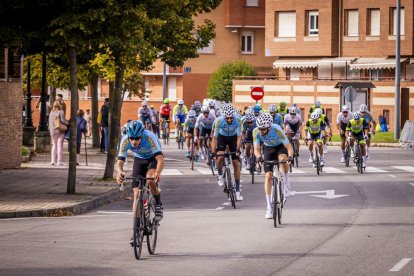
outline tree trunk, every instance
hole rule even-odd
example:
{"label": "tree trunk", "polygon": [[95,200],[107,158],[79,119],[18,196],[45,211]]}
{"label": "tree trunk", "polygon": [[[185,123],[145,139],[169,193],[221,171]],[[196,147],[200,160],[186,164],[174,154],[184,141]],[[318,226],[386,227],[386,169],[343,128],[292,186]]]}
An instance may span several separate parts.
{"label": "tree trunk", "polygon": [[92,117],[92,146],[98,148],[100,147],[100,142],[99,125],[97,122],[98,115],[99,111],[98,100],[98,87],[99,75],[95,73],[91,73],[89,76],[89,81],[91,85],[92,109],[91,107]]}
{"label": "tree trunk", "polygon": [[122,93],[123,79],[125,67],[120,61],[119,57],[115,57],[115,87],[111,95],[111,89],[110,92],[109,120],[109,146],[107,157],[105,170],[103,178],[106,179],[112,179],[113,177],[117,153],[117,147],[119,143],[120,133],[120,123],[122,100]]}
{"label": "tree trunk", "polygon": [[69,47],[68,52],[70,68],[70,81],[71,103],[71,107],[70,130],[69,153],[69,166],[67,188],[67,194],[75,194],[76,174],[76,164],[77,160],[76,151],[77,138],[76,117],[77,111],[79,107],[78,85],[77,76],[77,70],[76,51],[74,47]]}

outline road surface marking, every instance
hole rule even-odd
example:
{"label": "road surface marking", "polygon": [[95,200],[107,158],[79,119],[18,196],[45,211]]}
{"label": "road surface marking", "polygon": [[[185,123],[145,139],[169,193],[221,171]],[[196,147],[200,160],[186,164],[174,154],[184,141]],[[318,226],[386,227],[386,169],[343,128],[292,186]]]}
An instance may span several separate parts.
{"label": "road surface marking", "polygon": [[414,166],[391,166],[394,168],[402,170],[409,172],[414,172]]}
{"label": "road surface marking", "polygon": [[230,204],[230,202],[226,202],[221,205],[229,206]]}
{"label": "road surface marking", "polygon": [[162,173],[160,174],[163,176],[171,176],[182,175],[182,173],[177,169],[163,169]]}
{"label": "road surface marking", "polygon": [[389,270],[391,272],[397,272],[399,271],[413,259],[411,258],[404,258],[402,259]]}
{"label": "road surface marking", "polygon": [[369,166],[368,165],[365,169],[365,172],[376,173],[381,173],[388,172],[388,171],[380,169],[375,167]]}
{"label": "road surface marking", "polygon": [[128,215],[132,214],[132,211],[99,211],[96,213],[101,214],[128,214]]}
{"label": "road surface marking", "polygon": [[387,175],[393,178],[396,178],[396,176],[392,174],[389,174]]}
{"label": "road surface marking", "polygon": [[223,207],[217,207],[216,209],[212,209],[210,210],[217,211],[222,210],[225,208]]}
{"label": "road surface marking", "polygon": [[323,171],[327,173],[346,173],[345,171],[332,167],[323,167]]}
{"label": "road surface marking", "polygon": [[414,183],[409,183],[410,185],[414,187]]}
{"label": "road surface marking", "polygon": [[204,175],[212,175],[212,173],[211,169],[200,168],[196,168],[196,170],[200,173]]}
{"label": "road surface marking", "polygon": [[294,167],[292,169],[292,174],[304,174],[307,172],[298,169]]}

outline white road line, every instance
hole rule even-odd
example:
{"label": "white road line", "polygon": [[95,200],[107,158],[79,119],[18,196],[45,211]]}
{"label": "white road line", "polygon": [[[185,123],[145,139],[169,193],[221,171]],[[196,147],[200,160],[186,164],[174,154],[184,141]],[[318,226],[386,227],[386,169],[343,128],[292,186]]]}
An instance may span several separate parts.
{"label": "white road line", "polygon": [[414,183],[409,183],[410,185],[414,187]]}
{"label": "white road line", "polygon": [[383,173],[388,172],[388,171],[380,169],[381,168],[371,167],[373,166],[368,166],[365,168],[365,172],[374,173]]}
{"label": "white road line", "polygon": [[396,176],[392,174],[389,174],[387,175],[393,178],[396,178]]}
{"label": "white road line", "polygon": [[391,272],[397,272],[399,271],[413,259],[411,258],[404,258],[402,259],[389,270]]}
{"label": "white road line", "polygon": [[177,169],[163,169],[162,173],[160,174],[163,176],[169,176],[184,175]]}
{"label": "white road line", "polygon": [[327,173],[346,173],[345,171],[338,169],[334,167],[323,167],[323,171]]}
{"label": "white road line", "polygon": [[230,202],[226,202],[221,205],[229,206],[230,204]]}
{"label": "white road line", "polygon": [[392,166],[392,167],[397,169],[402,170],[409,172],[414,172],[414,166]]}
{"label": "white road line", "polygon": [[215,209],[210,209],[214,211],[219,211],[224,209],[226,207],[218,207]]}
{"label": "white road line", "polygon": [[294,167],[292,169],[292,174],[306,174],[306,172],[301,170]]}
{"label": "white road line", "polygon": [[195,169],[200,173],[204,175],[212,175],[211,169],[197,168]]}

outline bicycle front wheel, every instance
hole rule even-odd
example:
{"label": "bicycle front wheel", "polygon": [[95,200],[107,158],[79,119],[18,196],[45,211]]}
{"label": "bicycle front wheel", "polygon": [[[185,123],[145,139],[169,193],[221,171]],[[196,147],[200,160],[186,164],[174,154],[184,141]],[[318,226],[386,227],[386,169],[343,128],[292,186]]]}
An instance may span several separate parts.
{"label": "bicycle front wheel", "polygon": [[136,207],[134,219],[134,239],[133,243],[134,253],[136,260],[140,259],[141,254],[144,235],[144,227],[145,229],[144,220],[144,216],[145,216],[144,212],[143,203],[142,201],[138,201],[136,205]]}
{"label": "bicycle front wheel", "polygon": [[234,208],[235,210],[236,206],[236,194],[234,185],[232,180],[231,173],[230,169],[228,167],[226,170],[226,178],[227,190],[229,191],[229,195],[233,209]]}
{"label": "bicycle front wheel", "polygon": [[252,177],[252,181],[251,179],[252,184],[254,184],[254,178],[255,170],[256,162],[256,158],[253,152],[252,155],[250,159],[251,160],[250,163],[251,161],[250,168],[250,172]]}
{"label": "bicycle front wheel", "polygon": [[279,201],[277,204],[277,214],[278,222],[281,226],[282,222],[282,211],[284,198],[283,187],[284,184],[279,181],[278,189],[279,197],[280,200]]}
{"label": "bicycle front wheel", "polygon": [[278,205],[277,203],[278,199],[277,195],[278,191],[276,183],[277,180],[274,176],[272,179],[272,201],[273,217],[274,227],[277,228],[278,222]]}
{"label": "bicycle front wheel", "polygon": [[149,254],[153,255],[155,253],[155,249],[157,244],[158,230],[158,226],[159,226],[158,222],[154,221],[155,213],[155,199],[151,195],[148,204],[148,209],[147,230],[147,246]]}
{"label": "bicycle front wheel", "polygon": [[345,151],[345,163],[347,167],[349,167],[350,157],[350,153],[351,149],[350,149],[349,145],[347,145]]}

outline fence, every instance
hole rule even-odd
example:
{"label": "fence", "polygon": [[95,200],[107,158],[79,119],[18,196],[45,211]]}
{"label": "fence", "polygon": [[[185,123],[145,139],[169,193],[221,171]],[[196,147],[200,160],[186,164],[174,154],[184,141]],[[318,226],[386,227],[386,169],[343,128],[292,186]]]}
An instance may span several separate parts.
{"label": "fence", "polygon": [[411,149],[414,150],[414,121],[408,121],[408,119],[405,123],[400,137],[399,144],[401,148]]}

